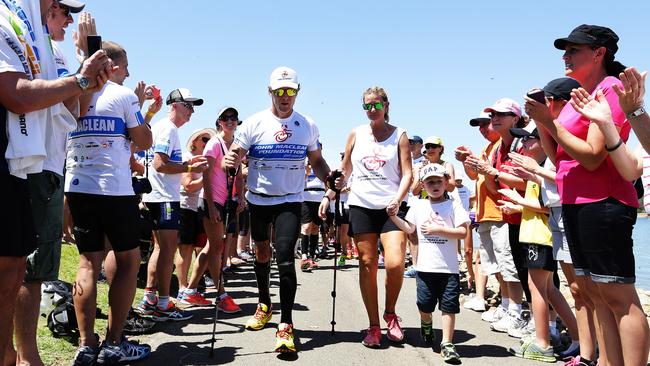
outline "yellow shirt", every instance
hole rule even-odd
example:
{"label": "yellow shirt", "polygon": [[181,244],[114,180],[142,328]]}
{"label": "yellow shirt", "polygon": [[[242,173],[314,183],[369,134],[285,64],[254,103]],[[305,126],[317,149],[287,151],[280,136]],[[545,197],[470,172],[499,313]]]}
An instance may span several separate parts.
{"label": "yellow shirt", "polygon": [[[531,210],[524,207],[522,212],[522,216],[519,239],[521,243],[537,244],[539,245],[552,246],[552,234],[548,225],[548,215]],[[541,187],[536,182],[528,181],[526,187],[525,198],[539,200],[541,192]]]}

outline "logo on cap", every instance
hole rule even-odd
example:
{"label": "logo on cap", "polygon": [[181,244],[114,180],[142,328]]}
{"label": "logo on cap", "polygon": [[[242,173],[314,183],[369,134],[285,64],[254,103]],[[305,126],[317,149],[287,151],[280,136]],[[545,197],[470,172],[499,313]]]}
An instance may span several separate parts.
{"label": "logo on cap", "polygon": [[289,75],[287,71],[285,70],[284,70],[281,75],[282,77],[282,79],[286,79]]}

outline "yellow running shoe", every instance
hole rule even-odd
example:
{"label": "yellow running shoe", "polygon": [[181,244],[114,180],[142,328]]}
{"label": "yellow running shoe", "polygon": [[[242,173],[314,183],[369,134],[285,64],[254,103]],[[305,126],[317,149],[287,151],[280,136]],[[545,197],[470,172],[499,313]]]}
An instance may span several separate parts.
{"label": "yellow running shoe", "polygon": [[292,353],[296,352],[294,343],[293,326],[290,324],[284,323],[280,323],[276,332],[276,343],[275,352],[286,353]]}
{"label": "yellow running shoe", "polygon": [[263,329],[266,324],[271,320],[272,316],[272,308],[263,303],[259,303],[256,311],[252,318],[247,321],[245,328],[251,330],[259,330]]}

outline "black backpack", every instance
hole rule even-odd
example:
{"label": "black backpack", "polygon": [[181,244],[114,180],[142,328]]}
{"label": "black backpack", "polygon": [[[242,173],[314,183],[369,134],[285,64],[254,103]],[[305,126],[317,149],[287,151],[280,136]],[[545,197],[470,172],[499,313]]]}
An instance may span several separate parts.
{"label": "black backpack", "polygon": [[47,316],[47,324],[52,333],[56,337],[75,335],[78,331],[78,326],[73,303],[72,288],[72,284],[59,280],[47,281],[43,282],[42,296],[50,296],[55,299],[54,308]]}

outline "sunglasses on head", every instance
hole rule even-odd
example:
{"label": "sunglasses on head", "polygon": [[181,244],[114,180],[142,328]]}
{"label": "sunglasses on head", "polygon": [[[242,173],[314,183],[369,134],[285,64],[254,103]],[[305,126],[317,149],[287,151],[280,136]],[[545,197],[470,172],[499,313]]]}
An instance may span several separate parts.
{"label": "sunglasses on head", "polygon": [[281,97],[285,95],[285,94],[290,97],[292,97],[296,95],[297,93],[297,89],[289,88],[285,88],[287,89],[280,88],[282,89],[277,89],[272,91],[272,93],[276,96]]}
{"label": "sunglasses on head", "polygon": [[515,117],[517,115],[512,112],[493,112],[489,114],[490,118],[495,118],[499,117],[499,118],[507,116]]}
{"label": "sunglasses on head", "polygon": [[438,148],[442,146],[438,144],[437,144],[425,144],[425,149],[427,149]]}
{"label": "sunglasses on head", "polygon": [[385,105],[381,102],[375,102],[373,103],[364,103],[362,106],[364,110],[369,111],[374,107],[375,110],[382,110],[384,106]]}
{"label": "sunglasses on head", "polygon": [[205,136],[201,138],[201,141],[204,143],[208,143],[210,139],[210,137],[205,137]]}

